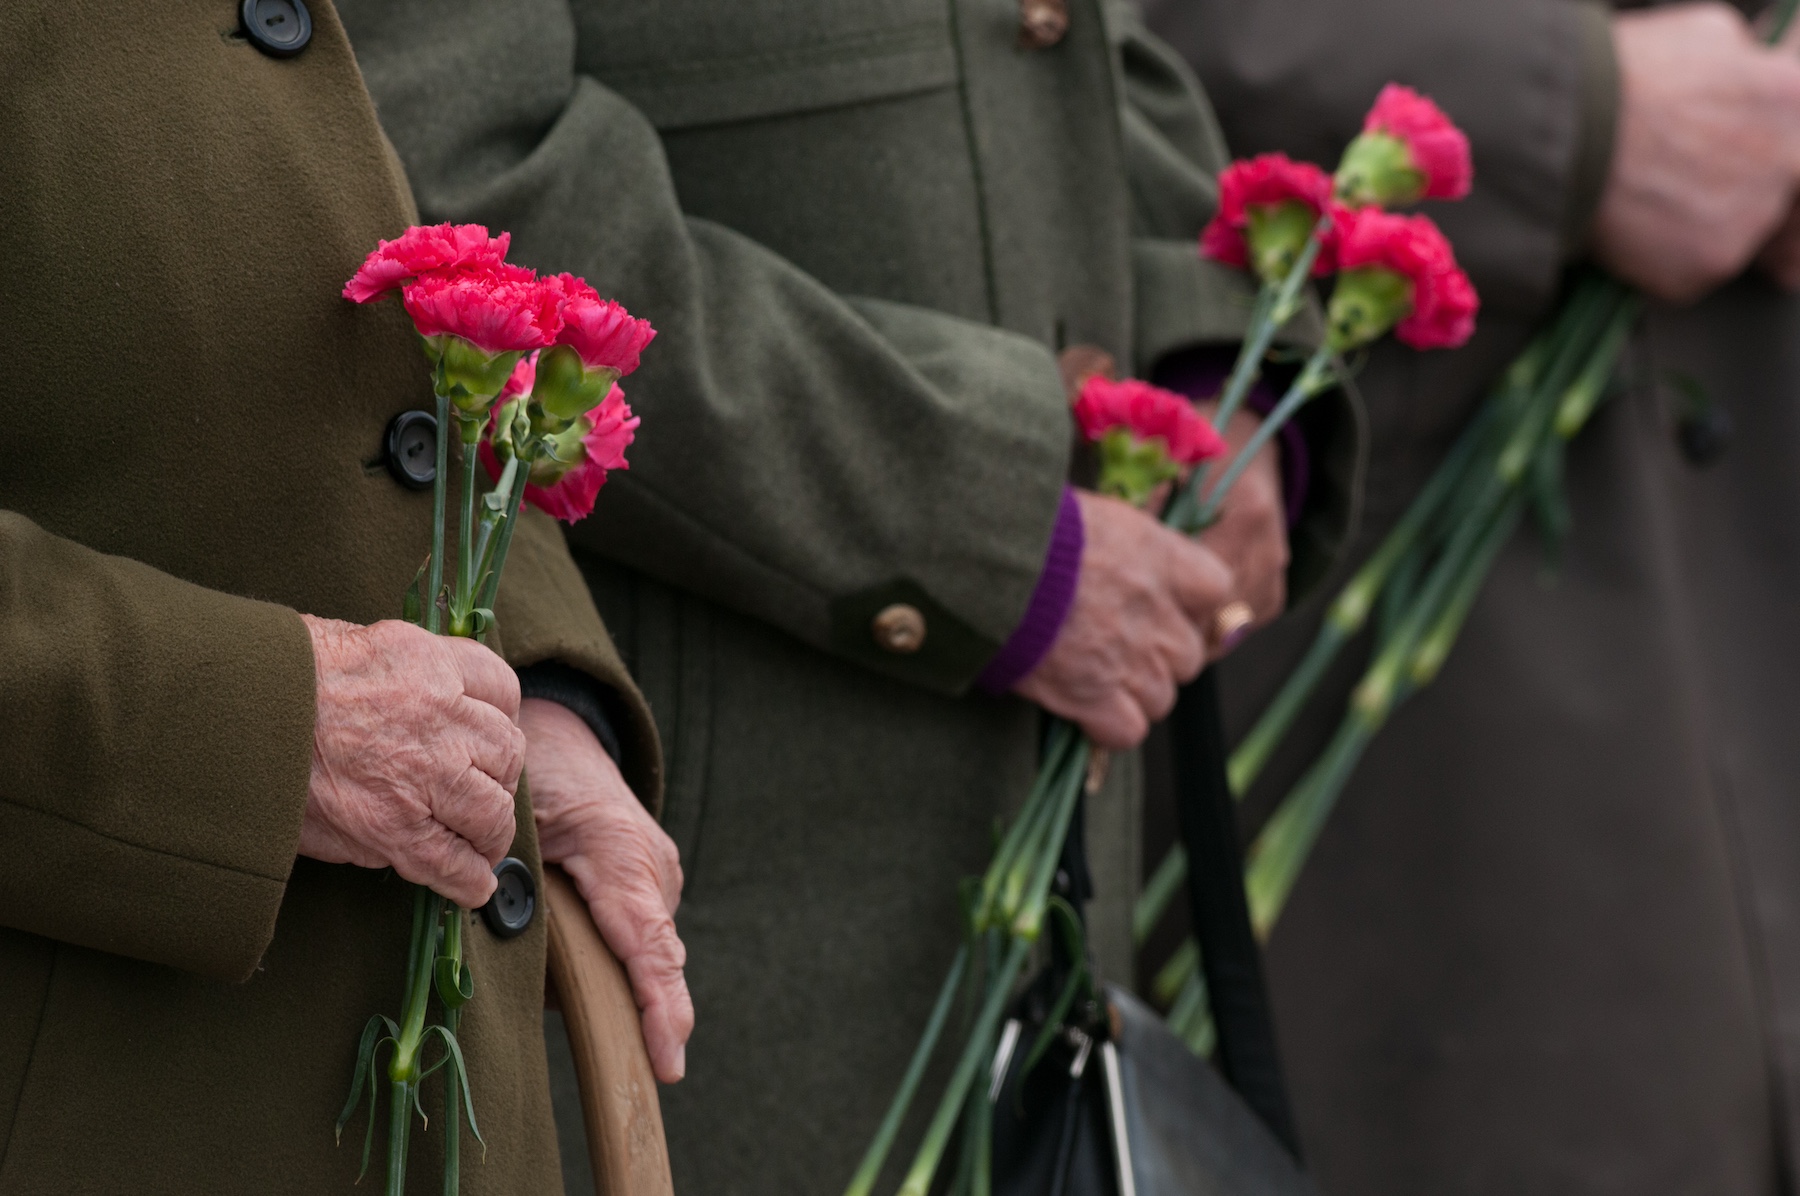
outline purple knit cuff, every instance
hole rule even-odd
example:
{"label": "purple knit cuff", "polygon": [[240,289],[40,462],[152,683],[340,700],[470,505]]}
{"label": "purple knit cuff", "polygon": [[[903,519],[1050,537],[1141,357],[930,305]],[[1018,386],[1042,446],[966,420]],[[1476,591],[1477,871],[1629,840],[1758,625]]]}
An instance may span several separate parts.
{"label": "purple knit cuff", "polygon": [[[1156,384],[1195,400],[1209,400],[1218,397],[1229,376],[1233,357],[1222,352],[1202,349],[1175,354],[1160,364],[1153,377]],[[1310,449],[1296,421],[1289,421],[1277,434],[1281,453],[1284,508],[1289,530],[1297,524],[1304,509],[1310,482]],[[1257,382],[1247,397],[1245,407],[1265,418],[1280,399],[1263,383]]]}
{"label": "purple knit cuff", "polygon": [[1085,540],[1081,511],[1073,489],[1065,486],[1050,542],[1046,560],[1021,622],[976,680],[977,686],[991,695],[1006,694],[1039,664],[1058,636],[1075,598]]}

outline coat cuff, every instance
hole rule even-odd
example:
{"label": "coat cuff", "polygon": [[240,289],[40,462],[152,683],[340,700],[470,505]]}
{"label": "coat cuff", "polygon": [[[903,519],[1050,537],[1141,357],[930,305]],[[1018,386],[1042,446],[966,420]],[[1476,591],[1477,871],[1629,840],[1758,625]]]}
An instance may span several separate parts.
{"label": "coat cuff", "polygon": [[[1196,401],[1214,398],[1222,391],[1229,376],[1235,352],[1205,348],[1172,355],[1158,365],[1153,378],[1155,384]],[[1311,452],[1299,424],[1291,420],[1280,429],[1277,442],[1280,454],[1286,527],[1291,531],[1299,522],[1304,511],[1311,480]],[[1253,387],[1245,402],[1246,408],[1265,418],[1279,402],[1279,396],[1260,380]]]}
{"label": "coat cuff", "polygon": [[1570,179],[1568,209],[1564,221],[1564,247],[1569,256],[1576,256],[1585,248],[1609,175],[1615,144],[1620,97],[1619,71],[1613,42],[1611,5],[1586,0],[1575,7],[1581,46],[1580,106],[1576,154]]}
{"label": "coat cuff", "polygon": [[1079,503],[1072,488],[1065,486],[1044,566],[1023,617],[1000,651],[991,659],[977,680],[978,687],[992,695],[1003,695],[1038,666],[1058,636],[1074,601],[1085,542],[1085,533]]}
{"label": "coat cuff", "polygon": [[522,698],[536,698],[551,701],[568,709],[583,721],[615,764],[622,763],[621,743],[609,708],[616,710],[621,700],[614,691],[586,673],[557,661],[544,661],[517,669]]}

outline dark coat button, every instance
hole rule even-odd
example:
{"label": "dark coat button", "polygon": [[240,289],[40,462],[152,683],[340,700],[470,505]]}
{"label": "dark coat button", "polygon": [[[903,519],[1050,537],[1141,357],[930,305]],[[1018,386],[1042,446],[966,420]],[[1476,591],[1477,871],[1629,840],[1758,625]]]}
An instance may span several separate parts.
{"label": "dark coat button", "polygon": [[304,0],[242,0],[240,8],[240,26],[247,39],[259,50],[272,57],[287,58],[299,54],[309,42],[312,32],[311,18]]}
{"label": "dark coat button", "polygon": [[1706,467],[1718,461],[1728,449],[1735,430],[1734,422],[1728,411],[1712,402],[1692,407],[1682,415],[1677,424],[1677,439],[1684,457],[1695,467]]}
{"label": "dark coat button", "polygon": [[436,478],[437,422],[434,413],[419,410],[400,413],[389,424],[385,435],[384,452],[385,463],[392,476],[405,487],[417,490],[432,489]]}
{"label": "dark coat button", "polygon": [[481,916],[491,931],[498,937],[504,939],[516,937],[529,927],[535,914],[536,894],[535,880],[528,866],[518,858],[508,857],[493,869],[498,885],[491,898],[480,910]]}

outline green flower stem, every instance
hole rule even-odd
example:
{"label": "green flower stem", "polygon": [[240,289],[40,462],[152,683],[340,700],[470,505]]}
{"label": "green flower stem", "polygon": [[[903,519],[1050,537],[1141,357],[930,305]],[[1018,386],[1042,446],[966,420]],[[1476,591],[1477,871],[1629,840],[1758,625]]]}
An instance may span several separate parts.
{"label": "green flower stem", "polygon": [[[1261,369],[1277,327],[1272,318],[1282,287],[1265,282],[1260,289],[1251,317],[1248,333],[1218,400],[1213,419],[1215,428],[1222,430],[1246,399],[1261,373]],[[1311,270],[1310,259],[1304,268]],[[1310,255],[1316,259],[1316,251]]]}
{"label": "green flower stem", "polygon": [[469,637],[475,632],[469,613],[474,606],[477,519],[476,515],[478,454],[477,447],[483,422],[478,422],[458,413],[457,420],[462,448],[461,473],[461,515],[459,523],[457,575],[456,591],[451,600],[450,633],[460,637]]}
{"label": "green flower stem", "polygon": [[1141,947],[1146,943],[1165,910],[1186,879],[1187,858],[1184,846],[1178,842],[1170,848],[1145,885],[1134,906],[1132,931],[1134,944]]}
{"label": "green flower stem", "polygon": [[1476,549],[1464,574],[1455,584],[1441,612],[1420,639],[1408,664],[1408,683],[1413,690],[1422,688],[1434,681],[1448,657],[1498,555],[1515,531],[1523,509],[1522,499],[1515,494],[1506,504]]}
{"label": "green flower stem", "polygon": [[1573,438],[1590,418],[1615,370],[1618,360],[1642,308],[1641,298],[1634,294],[1621,296],[1610,323],[1592,351],[1587,364],[1562,398],[1555,413],[1553,424],[1556,434],[1565,441]]}
{"label": "green flower stem", "polygon": [[[455,1071],[447,1067],[445,1077],[445,1111],[444,1115],[445,1139],[443,1182],[443,1196],[458,1196],[460,1185],[460,1170],[461,1088]],[[460,1008],[446,1008],[444,1018],[445,1026],[454,1037],[460,1030]],[[454,921],[460,927],[461,918],[457,917]]]}
{"label": "green flower stem", "polygon": [[443,613],[437,602],[443,585],[448,483],[448,438],[446,434],[450,417],[450,403],[447,395],[440,391],[436,396],[436,414],[438,433],[436,440],[436,457],[433,492],[433,532],[428,591],[424,594],[426,629],[434,634],[441,633]]}
{"label": "green flower stem", "polygon": [[935,1003],[924,1032],[914,1052],[900,1085],[860,1165],[845,1191],[845,1196],[868,1196],[890,1151],[947,1020],[969,959],[969,947],[965,944],[957,953]]}
{"label": "green flower stem", "polygon": [[1497,418],[1501,403],[1490,399],[1466,428],[1426,485],[1378,548],[1334,599],[1307,654],[1231,757],[1227,770],[1233,794],[1243,798],[1346,643],[1362,631],[1375,604],[1398,565],[1417,544],[1422,533],[1465,474]]}
{"label": "green flower stem", "polygon": [[[1358,613],[1346,609],[1359,600],[1366,588],[1370,594],[1378,592],[1391,563],[1379,560],[1380,552],[1368,562],[1332,605],[1305,657],[1285,681],[1280,691],[1227,761],[1228,782],[1234,796],[1241,801],[1345,645],[1359,632],[1369,610],[1365,605]],[[1376,577],[1372,590],[1366,586],[1370,576]]]}
{"label": "green flower stem", "polygon": [[1030,827],[1055,779],[1064,756],[1074,746],[1076,735],[1073,725],[1058,718],[1050,730],[1041,767],[1032,789],[1004,836],[982,880],[980,897],[973,920],[979,929],[997,921],[998,902],[1004,884],[1025,843]]}
{"label": "green flower stem", "polygon": [[1151,989],[1153,996],[1163,1004],[1171,1004],[1178,999],[1178,995],[1200,971],[1200,955],[1197,940],[1191,936],[1181,943],[1153,979]]}
{"label": "green flower stem", "polygon": [[1173,1000],[1166,1020],[1172,1030],[1186,1038],[1193,1028],[1196,1019],[1209,1017],[1207,1002],[1207,988],[1204,975],[1196,963],[1195,968],[1184,980]]}
{"label": "green flower stem", "polygon": [[[1453,640],[1496,554],[1517,521],[1520,501],[1515,494],[1487,520],[1466,522],[1442,556],[1391,643],[1385,645],[1353,695],[1349,711],[1330,745],[1276,810],[1247,853],[1245,884],[1255,931],[1263,939],[1269,934],[1326,820],[1356,764],[1395,706],[1415,689],[1412,666],[1421,643],[1439,631]],[[1465,594],[1468,600],[1458,615],[1455,602]]]}
{"label": "green flower stem", "polygon": [[410,1136],[411,1116],[413,1111],[415,1082],[400,1080],[390,1080],[390,1115],[388,1163],[385,1190],[386,1196],[405,1196],[405,1178]]}
{"label": "green flower stem", "polygon": [[1253,929],[1259,939],[1266,939],[1347,777],[1376,729],[1354,715],[1347,717],[1330,746],[1285,799],[1253,843],[1248,853],[1245,882]]}
{"label": "green flower stem", "polygon": [[406,973],[406,994],[400,1030],[388,1068],[390,1083],[390,1118],[386,1188],[387,1196],[404,1196],[406,1166],[410,1136],[410,1124],[419,1082],[418,1057],[431,985],[439,919],[445,901],[422,886],[413,886],[414,907]]}
{"label": "green flower stem", "polygon": [[514,479],[512,495],[507,503],[504,521],[501,525],[492,563],[483,585],[478,606],[491,610],[496,602],[498,588],[516,526],[522,517],[520,508],[529,476],[529,470],[521,467]]}
{"label": "green flower stem", "polygon": [[494,551],[497,545],[495,534],[506,519],[505,502],[495,497],[510,494],[523,467],[517,456],[508,458],[494,489],[483,502],[476,550],[477,576],[482,579],[482,586],[485,593],[487,579],[492,571]]}
{"label": "green flower stem", "polygon": [[[1502,395],[1485,404],[1458,439],[1433,476],[1383,542],[1335,598],[1310,649],[1274,699],[1230,757],[1227,774],[1233,793],[1241,800],[1285,736],[1344,646],[1364,628],[1377,596],[1471,464],[1499,415]],[[1143,945],[1186,879],[1186,853],[1178,843],[1169,850],[1138,898],[1133,913],[1134,942]],[[1516,387],[1526,380],[1515,376],[1507,384]]]}
{"label": "green flower stem", "polygon": [[[1323,220],[1319,221],[1286,278],[1277,287],[1266,282],[1262,285],[1239,353],[1213,417],[1214,427],[1222,431],[1249,395],[1276,334],[1300,310],[1302,290],[1321,251]],[[1170,502],[1164,521],[1182,528],[1191,522],[1210,471],[1210,464],[1202,464],[1191,473]]]}
{"label": "green flower stem", "polygon": [[1050,891],[1076,805],[1084,785],[1090,753],[1090,745],[1084,738],[1069,758],[1058,786],[1054,809],[1028,890],[1012,924],[1012,934],[1028,943],[1035,941],[1041,931]]}
{"label": "green flower stem", "polygon": [[1329,387],[1333,377],[1333,351],[1322,345],[1308,360],[1286,394],[1234,458],[1231,464],[1209,494],[1199,505],[1191,521],[1175,525],[1181,530],[1190,533],[1210,525],[1216,518],[1231,488],[1263,448],[1298,411],[1308,401]]}
{"label": "green flower stem", "polygon": [[415,935],[408,971],[409,984],[400,1024],[401,1031],[389,1067],[390,1080],[416,1082],[419,1070],[419,1053],[432,983],[438,926],[446,900],[419,885],[415,892],[415,926],[419,925],[419,902],[424,904],[423,933]]}
{"label": "green flower stem", "polygon": [[1024,937],[1014,937],[1004,961],[991,978],[985,999],[971,1034],[899,1192],[901,1196],[926,1196],[971,1085],[986,1056],[991,1052],[991,1043],[1013,985],[1031,950],[1032,943]]}

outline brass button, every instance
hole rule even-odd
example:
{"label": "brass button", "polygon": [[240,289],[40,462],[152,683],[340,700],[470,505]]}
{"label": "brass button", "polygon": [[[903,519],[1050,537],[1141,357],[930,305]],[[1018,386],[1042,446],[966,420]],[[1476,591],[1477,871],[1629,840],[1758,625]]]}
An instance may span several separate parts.
{"label": "brass button", "polygon": [[1047,49],[1061,41],[1067,30],[1069,22],[1066,0],[1020,0],[1020,44],[1029,49]]}
{"label": "brass button", "polygon": [[897,654],[910,654],[919,651],[925,640],[927,631],[925,619],[921,612],[911,604],[895,603],[881,610],[872,620],[872,634],[877,645],[889,652]]}

